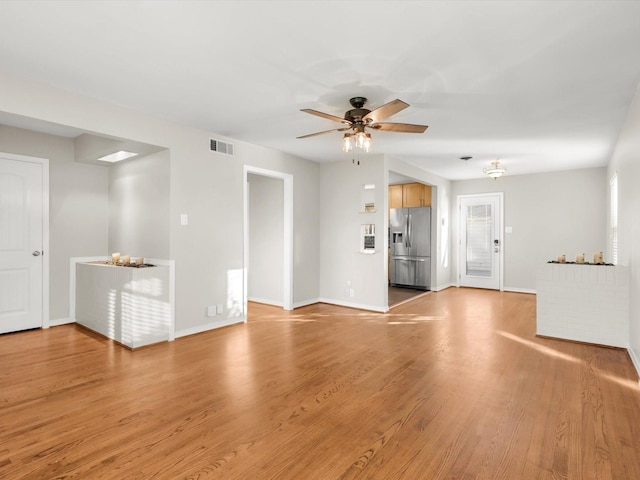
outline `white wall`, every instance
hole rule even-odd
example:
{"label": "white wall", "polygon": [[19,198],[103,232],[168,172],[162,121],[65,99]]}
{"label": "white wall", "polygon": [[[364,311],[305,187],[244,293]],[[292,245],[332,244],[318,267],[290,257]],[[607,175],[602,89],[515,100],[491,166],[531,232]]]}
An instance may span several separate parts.
{"label": "white wall", "polygon": [[[380,311],[388,310],[388,213],[388,183],[389,171],[393,171],[434,187],[434,196],[432,206],[432,225],[435,236],[433,256],[438,260],[432,263],[432,290],[438,290],[450,286],[449,221],[449,181],[401,161],[378,155],[370,154],[361,157],[360,166],[348,161],[323,163],[320,168],[320,194],[322,209],[320,216],[320,295],[322,301]],[[376,253],[372,255],[360,253],[360,225],[374,223],[376,230]],[[375,213],[361,213],[362,187],[366,184],[375,184]],[[354,295],[349,295],[352,288]]]}
{"label": "white wall", "polygon": [[44,252],[49,255],[50,269],[50,319],[53,324],[67,321],[69,314],[69,258],[75,256],[101,256],[107,254],[108,204],[108,170],[103,167],[74,162],[74,148],[72,139],[39,133],[0,125],[0,151],[10,153],[49,159],[50,185],[50,252]]}
{"label": "white wall", "polygon": [[317,301],[319,293],[319,213],[320,209],[319,190],[319,177],[320,167],[318,163],[304,160],[272,150],[252,146],[253,150],[246,155],[245,163],[253,167],[289,174],[293,176],[293,306],[296,307]]}
{"label": "white wall", "polygon": [[248,299],[269,304],[283,306],[283,278],[284,218],[283,214],[284,204],[284,180],[250,173],[248,177],[249,185],[249,254]]}
{"label": "white wall", "polygon": [[[456,246],[458,241],[457,216],[457,195],[504,191],[504,226],[512,226],[513,233],[504,235],[504,290],[535,291],[537,269],[541,265],[563,254],[567,254],[567,259],[574,261],[577,254],[585,253],[587,260],[593,257],[593,253],[606,250],[606,168],[593,168],[552,173],[514,176],[506,175],[496,180],[488,178],[452,182],[451,210],[452,214],[452,245]],[[452,271],[455,279],[457,264],[457,249],[453,248]]]}
{"label": "white wall", "polygon": [[[318,164],[266,148],[228,139],[222,136],[169,122],[149,115],[94,99],[69,93],[32,81],[0,73],[0,111],[34,118],[82,129],[88,132],[122,138],[165,147],[170,150],[170,258],[176,261],[176,324],[177,336],[188,334],[243,320],[243,171],[244,164],[291,174],[294,178],[294,304],[318,297]],[[209,140],[211,136],[235,144],[235,156],[227,156],[209,151]],[[207,305],[224,304],[225,314],[214,318],[206,317]],[[181,213],[189,214],[189,226],[180,226]],[[103,230],[103,250],[106,250],[107,233]],[[78,201],[78,208],[85,207]]]}
{"label": "white wall", "polygon": [[640,375],[640,212],[640,190],[639,186],[640,172],[640,105],[640,89],[639,87],[629,109],[626,121],[620,135],[608,168],[607,184],[612,175],[617,173],[619,193],[618,200],[619,206],[618,219],[618,248],[619,264],[629,266],[630,281],[629,327],[630,354]]}
{"label": "white wall", "polygon": [[169,242],[170,180],[170,156],[167,150],[155,154],[114,164],[109,167],[109,233],[108,244],[109,252],[118,252],[137,257],[168,259],[170,252]]}
{"label": "white wall", "polygon": [[[358,166],[349,161],[342,161],[323,163],[320,170],[320,196],[322,208],[320,216],[320,298],[327,302],[382,311],[386,310],[387,268],[386,243],[387,239],[385,217],[387,186],[384,167],[384,157],[379,155],[365,155]],[[376,254],[360,254],[360,228],[362,224],[375,224],[376,234]],[[375,213],[362,213],[362,187],[366,184],[375,184]],[[353,297],[349,294],[353,288]]]}

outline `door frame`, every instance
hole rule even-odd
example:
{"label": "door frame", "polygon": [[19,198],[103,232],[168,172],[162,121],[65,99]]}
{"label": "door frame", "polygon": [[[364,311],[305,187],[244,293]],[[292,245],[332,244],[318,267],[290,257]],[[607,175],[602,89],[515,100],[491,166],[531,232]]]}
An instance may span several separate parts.
{"label": "door frame", "polygon": [[13,154],[2,152],[0,154],[0,163],[4,160],[9,160],[34,163],[41,165],[42,171],[42,275],[42,318],[41,328],[45,329],[50,327],[50,315],[49,306],[50,288],[49,279],[50,265],[49,258],[50,254],[49,243],[49,197],[50,193],[49,182],[49,160],[44,158]]}
{"label": "door frame", "polygon": [[499,221],[499,228],[497,232],[498,238],[500,242],[499,261],[498,273],[499,277],[499,291],[504,291],[504,192],[485,192],[487,193],[469,194],[463,194],[457,195],[457,233],[458,237],[457,246],[458,253],[457,256],[456,287],[460,287],[460,283],[463,261],[463,254],[461,246],[462,219],[461,210],[461,203],[463,198],[477,198],[498,196],[499,200],[499,206],[497,214]]}
{"label": "door frame", "polygon": [[248,283],[249,257],[249,204],[248,173],[280,179],[284,181],[283,236],[283,310],[293,310],[293,175],[285,173],[252,166],[244,165],[243,170],[243,311],[245,322],[247,321]]}

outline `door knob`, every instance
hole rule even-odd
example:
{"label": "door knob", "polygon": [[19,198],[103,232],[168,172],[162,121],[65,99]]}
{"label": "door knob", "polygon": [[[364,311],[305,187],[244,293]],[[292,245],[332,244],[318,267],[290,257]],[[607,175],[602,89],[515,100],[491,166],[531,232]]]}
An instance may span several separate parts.
{"label": "door knob", "polygon": [[40,256],[41,254],[41,252],[36,250],[37,251],[33,251],[32,254],[34,256]]}

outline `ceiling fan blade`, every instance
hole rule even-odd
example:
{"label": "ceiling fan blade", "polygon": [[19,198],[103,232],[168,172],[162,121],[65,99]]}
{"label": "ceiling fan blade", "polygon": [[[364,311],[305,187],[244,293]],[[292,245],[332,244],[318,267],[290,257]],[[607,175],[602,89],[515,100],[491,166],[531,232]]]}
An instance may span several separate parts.
{"label": "ceiling fan blade", "polygon": [[346,124],[350,124],[351,123],[347,120],[343,118],[328,114],[311,109],[301,109],[302,112],[304,112],[324,118],[342,123]]}
{"label": "ceiling fan blade", "polygon": [[383,119],[393,115],[403,110],[410,106],[406,102],[396,99],[384,105],[373,110],[363,117],[363,121],[368,122],[375,123]]}
{"label": "ceiling fan blade", "polygon": [[383,131],[397,132],[412,133],[422,133],[429,127],[423,125],[400,123],[392,123],[387,122],[383,123],[377,123],[367,126],[370,128]]}
{"label": "ceiling fan blade", "polygon": [[322,135],[328,133],[335,132],[339,132],[349,130],[352,128],[350,127],[343,127],[345,128],[340,128],[323,131],[305,135],[297,137],[295,137],[299,139]]}

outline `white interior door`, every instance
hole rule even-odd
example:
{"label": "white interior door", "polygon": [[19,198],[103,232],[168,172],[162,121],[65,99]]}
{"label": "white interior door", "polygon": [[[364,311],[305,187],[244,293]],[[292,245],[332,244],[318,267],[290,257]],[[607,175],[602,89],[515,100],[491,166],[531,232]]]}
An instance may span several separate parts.
{"label": "white interior door", "polygon": [[39,163],[9,159],[0,154],[0,333],[23,330],[42,326],[43,321],[43,166]]}
{"label": "white interior door", "polygon": [[459,285],[461,286],[502,290],[501,278],[502,266],[502,193],[492,193],[494,194],[470,195],[463,195],[458,197],[459,213],[459,224],[460,252],[458,265]]}

